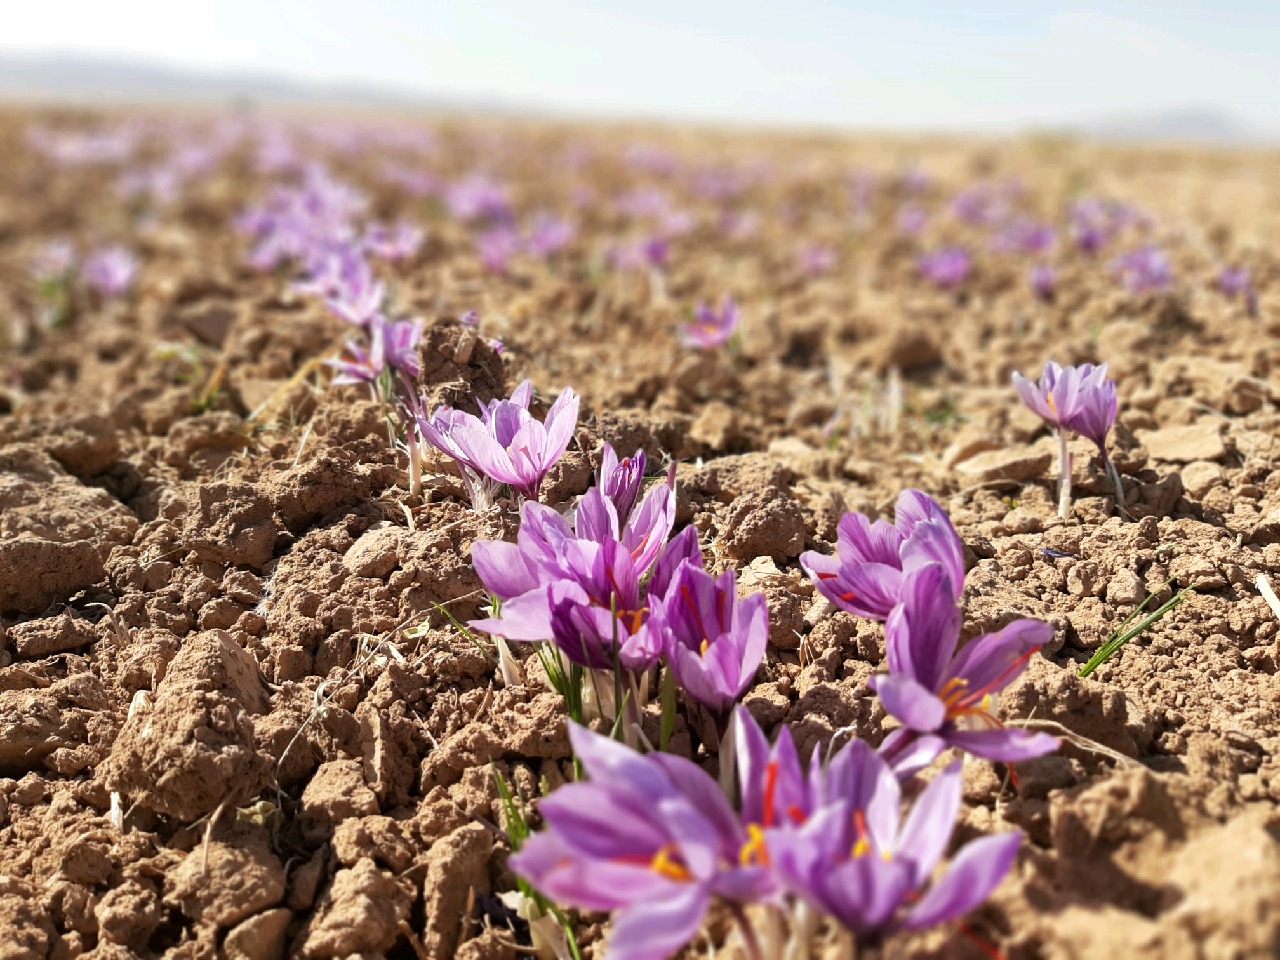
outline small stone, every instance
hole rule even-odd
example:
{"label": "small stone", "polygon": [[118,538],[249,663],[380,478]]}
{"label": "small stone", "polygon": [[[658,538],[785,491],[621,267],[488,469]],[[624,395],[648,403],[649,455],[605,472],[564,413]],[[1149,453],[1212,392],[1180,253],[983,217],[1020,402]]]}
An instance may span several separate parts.
{"label": "small stone", "polygon": [[1218,464],[1202,460],[1189,463],[1181,471],[1182,480],[1185,492],[1195,499],[1200,499],[1221,481],[1224,476],[1224,471]]}
{"label": "small stone", "polygon": [[985,432],[970,426],[961,429],[942,456],[942,464],[949,469],[955,468],[959,463],[969,460],[982,453],[999,449],[1002,445],[996,438]]}
{"label": "small stone", "polygon": [[310,836],[327,837],[335,826],[348,818],[374,815],[379,812],[377,797],[366,784],[361,763],[356,760],[337,759],[320,764],[301,797],[303,829]]}
{"label": "small stone", "polygon": [[1097,595],[1099,578],[1097,564],[1092,561],[1077,561],[1067,570],[1066,583],[1068,591],[1072,596],[1081,597]]}
{"label": "small stone", "polygon": [[1221,423],[1210,420],[1202,420],[1194,424],[1169,427],[1155,431],[1139,432],[1138,437],[1153,459],[1174,462],[1211,461],[1224,457],[1226,450],[1222,437]]}
{"label": "small stone", "polygon": [[9,630],[9,637],[19,656],[26,658],[41,657],[89,646],[97,639],[95,628],[90,622],[71,615],[70,610],[52,619],[38,620],[17,624]]}
{"label": "small stone", "polygon": [[169,872],[165,879],[165,904],[179,909],[191,919],[221,926],[233,926],[256,913],[276,906],[284,899],[286,888],[285,872],[279,860],[271,851],[265,830],[257,828],[224,841],[214,840],[196,846],[176,869]]}
{"label": "small stone", "polygon": [[1142,579],[1133,570],[1121,570],[1112,577],[1106,588],[1106,600],[1113,605],[1124,605],[1136,603],[1144,596],[1145,590]]}
{"label": "small stone", "polygon": [[957,465],[956,470],[965,484],[978,484],[1000,480],[1024,481],[1043,476],[1053,460],[1053,455],[1030,447],[1016,447],[1002,450],[993,450],[978,454]]}
{"label": "small stone", "polygon": [[226,960],[280,960],[284,954],[288,926],[292,919],[292,912],[284,908],[275,908],[249,918],[230,931],[223,944],[223,952]]}
{"label": "small stone", "polygon": [[736,499],[730,508],[725,548],[730,557],[740,560],[750,560],[764,556],[782,559],[797,557],[804,548],[806,528],[802,509],[785,491],[773,488],[747,494]]}
{"label": "small stone", "polygon": [[375,578],[383,578],[397,566],[398,560],[397,554],[401,539],[401,529],[397,527],[386,527],[366,531],[344,555],[343,565],[352,576]]}
{"label": "small stone", "polygon": [[1170,564],[1170,574],[1181,586],[1190,586],[1200,593],[1225,588],[1227,584],[1226,580],[1215,564],[1206,557],[1190,554],[1183,554],[1173,558]]}
{"label": "small stone", "polygon": [[1041,517],[1023,507],[1019,507],[1010,511],[1002,521],[1002,525],[1009,534],[1024,534],[1040,532],[1043,528],[1043,521]]}
{"label": "small stone", "polygon": [[738,413],[731,407],[720,401],[713,401],[704,406],[689,428],[689,436],[693,441],[704,444],[712,450],[723,451],[731,449],[741,438],[741,429]]}

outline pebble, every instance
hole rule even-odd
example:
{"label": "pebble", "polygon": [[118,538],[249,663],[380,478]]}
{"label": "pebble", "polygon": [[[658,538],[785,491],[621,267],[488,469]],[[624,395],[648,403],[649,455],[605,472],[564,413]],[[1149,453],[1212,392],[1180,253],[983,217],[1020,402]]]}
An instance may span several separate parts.
{"label": "pebble", "polygon": [[1206,460],[1198,460],[1187,464],[1181,471],[1183,486],[1187,494],[1196,499],[1200,499],[1222,480],[1224,473],[1223,469],[1217,464]]}
{"label": "pebble", "polygon": [[1043,475],[1052,461],[1054,455],[1028,447],[1017,447],[1006,449],[989,451],[977,454],[957,465],[956,470],[965,484],[976,484],[999,480],[1022,481],[1033,479]]}
{"label": "pebble", "polygon": [[1203,420],[1195,424],[1169,427],[1158,430],[1140,433],[1138,437],[1153,459],[1174,462],[1212,461],[1224,457],[1226,450],[1222,437],[1221,423]]}

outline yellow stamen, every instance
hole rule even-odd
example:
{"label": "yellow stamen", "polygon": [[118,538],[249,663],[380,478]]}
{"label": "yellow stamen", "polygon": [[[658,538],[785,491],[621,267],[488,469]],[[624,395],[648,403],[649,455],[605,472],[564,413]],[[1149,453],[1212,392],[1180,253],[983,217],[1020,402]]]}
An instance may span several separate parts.
{"label": "yellow stamen", "polygon": [[634,610],[618,610],[616,614],[617,618],[627,623],[630,635],[637,633],[641,627],[644,615],[649,611],[647,606]]}
{"label": "yellow stamen", "polygon": [[956,707],[963,698],[969,682],[961,677],[956,677],[947,681],[939,692],[938,696],[943,702],[949,713]]}
{"label": "yellow stamen", "polygon": [[767,866],[771,863],[763,831],[758,824],[747,824],[747,830],[750,838],[747,843],[742,846],[739,856],[740,866],[748,866],[752,865]]}
{"label": "yellow stamen", "polygon": [[700,656],[705,657],[710,645],[710,640],[704,639],[700,646]]}
{"label": "yellow stamen", "polygon": [[654,855],[649,865],[654,872],[678,882],[686,882],[690,880],[691,876],[687,868],[673,857],[674,845],[668,844],[660,848]]}

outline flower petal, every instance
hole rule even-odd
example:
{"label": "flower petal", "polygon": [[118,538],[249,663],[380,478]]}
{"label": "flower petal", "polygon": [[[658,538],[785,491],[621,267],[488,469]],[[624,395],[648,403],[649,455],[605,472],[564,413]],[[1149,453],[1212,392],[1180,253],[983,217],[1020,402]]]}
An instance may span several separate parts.
{"label": "flower petal", "polygon": [[935,732],[946,721],[946,705],[929,690],[909,676],[901,674],[880,674],[870,678],[869,684],[876,693],[886,711],[910,729],[924,733]]}
{"label": "flower petal", "polygon": [[1021,832],[1012,831],[979,839],[966,845],[944,873],[907,915],[902,925],[906,929],[918,930],[957,918],[982,903],[998,885],[1013,864],[1021,839]]}

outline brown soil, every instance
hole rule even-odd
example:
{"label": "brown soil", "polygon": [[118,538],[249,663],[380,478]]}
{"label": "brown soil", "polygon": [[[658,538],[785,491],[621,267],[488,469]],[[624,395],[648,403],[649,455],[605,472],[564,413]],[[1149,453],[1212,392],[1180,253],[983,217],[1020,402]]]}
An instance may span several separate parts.
{"label": "brown soil", "polygon": [[[586,490],[601,441],[678,464],[680,524],[694,523],[716,565],[732,565],[770,600],[773,647],[745,702],[766,728],[789,721],[805,753],[845,726],[878,743],[885,718],[865,682],[882,665],[882,628],[840,613],[820,617],[796,556],[831,542],[843,510],[886,510],[902,487],[918,485],[945,503],[970,550],[967,631],[974,634],[1028,614],[1054,623],[1056,640],[1001,704],[1006,714],[1067,735],[1060,753],[1020,765],[1015,787],[1001,766],[968,764],[963,835],[1016,825],[1029,837],[1014,873],[968,924],[1011,958],[1262,958],[1280,955],[1280,625],[1253,585],[1259,572],[1280,581],[1280,378],[1280,171],[1275,154],[1106,149],[1068,141],[971,145],[444,123],[432,168],[451,176],[479,162],[511,183],[520,210],[565,204],[582,187],[593,191],[574,248],[552,267],[518,260],[507,277],[483,273],[465,228],[377,175],[394,144],[332,156],[334,169],[370,192],[376,212],[427,226],[423,251],[394,269],[396,302],[429,318],[422,384],[433,400],[468,406],[530,377],[544,400],[570,384],[585,398],[577,440],[545,486],[546,499],[563,504]],[[266,184],[240,153],[154,215],[133,220],[102,167],[54,171],[24,143],[28,114],[0,117],[0,320],[34,315],[26,262],[45,239],[123,237],[145,260],[138,295],[110,308],[84,300],[65,330],[9,323],[0,380],[0,958],[512,957],[523,928],[497,897],[513,888],[493,768],[530,800],[571,774],[560,704],[526,654],[523,686],[506,686],[490,661],[449,622],[478,616],[482,597],[468,554],[474,540],[514,535],[510,513],[474,514],[442,461],[421,500],[410,496],[377,407],[315,366],[343,340],[344,324],[273,276],[250,272],[230,221]],[[898,190],[887,178],[868,222],[855,229],[846,194],[855,168],[890,172],[914,157],[935,177],[930,207],[977,177],[1019,175],[1030,207],[1050,214],[1079,186],[1138,202],[1157,217],[1180,278],[1178,294],[1127,297],[1099,262],[1066,251],[1057,301],[1041,305],[1025,286],[1025,264],[984,252],[963,294],[935,292],[915,278],[915,249],[893,233]],[[758,235],[728,240],[717,232],[715,203],[687,198],[699,225],[675,241],[665,284],[597,268],[603,247],[634,229],[605,200],[655,178],[621,162],[634,141],[667,144],[690,165],[768,160],[775,175],[737,202],[762,214]],[[1108,482],[1078,445],[1074,519],[1054,514],[1052,441],[1007,384],[1011,370],[1033,371],[1046,359],[1110,361],[1122,396],[1116,442],[1129,518],[1115,516]],[[698,357],[678,348],[673,328],[695,302],[732,292],[744,309],[740,355]],[[1075,670],[1150,590],[1166,599],[1170,577],[1195,589],[1186,602],[1084,681]],[[1262,293],[1257,320],[1210,288],[1218,264],[1248,262]],[[891,957],[983,957],[954,927],[890,945]],[[471,308],[506,349],[501,359],[482,340],[461,357],[457,315]],[[831,275],[808,279],[794,265],[799,247],[830,243],[840,260]],[[578,170],[561,161],[571,140],[593,144],[595,158]],[[605,928],[587,917],[578,929],[588,953],[598,951]],[[905,400],[893,426],[892,385],[899,376]],[[962,232],[940,217],[929,242]]]}

